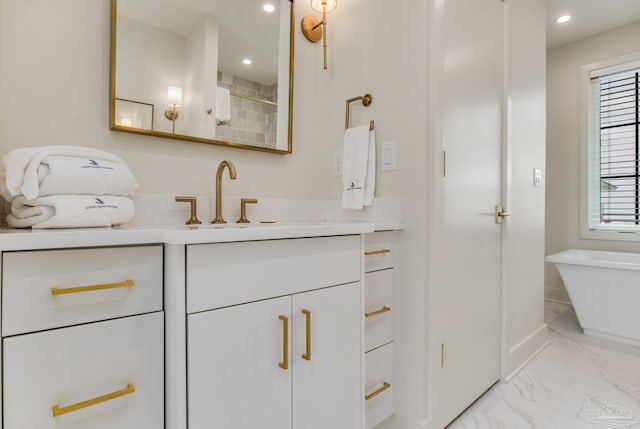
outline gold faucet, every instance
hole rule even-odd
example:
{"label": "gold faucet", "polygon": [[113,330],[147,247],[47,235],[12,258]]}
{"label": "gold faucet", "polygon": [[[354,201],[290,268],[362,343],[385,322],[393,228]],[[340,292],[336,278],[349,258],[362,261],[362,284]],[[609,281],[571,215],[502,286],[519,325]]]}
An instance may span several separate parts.
{"label": "gold faucet", "polygon": [[215,219],[210,223],[215,224],[222,224],[227,223],[222,216],[222,194],[221,190],[222,186],[222,174],[225,167],[228,167],[230,179],[236,179],[236,172],[235,165],[231,161],[223,160],[219,165],[217,170],[216,177],[216,215]]}

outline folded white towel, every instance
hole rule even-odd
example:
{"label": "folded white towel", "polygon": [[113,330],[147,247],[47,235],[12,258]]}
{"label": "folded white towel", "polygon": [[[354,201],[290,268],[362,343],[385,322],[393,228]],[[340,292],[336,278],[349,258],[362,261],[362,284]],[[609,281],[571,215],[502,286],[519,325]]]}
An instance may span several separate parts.
{"label": "folded white towel", "polygon": [[112,196],[68,195],[57,195],[28,200],[21,196],[14,198],[11,207],[11,212],[7,217],[8,225],[15,228],[70,228],[93,227],[106,227],[125,223],[134,218],[135,212],[133,201],[126,197]]}
{"label": "folded white towel", "polygon": [[220,87],[216,87],[216,120],[218,125],[229,125],[231,117],[230,92],[228,89]]}
{"label": "folded white towel", "polygon": [[376,161],[375,152],[375,135],[373,130],[369,130],[369,126],[359,126],[361,127],[350,128],[345,131],[343,154],[343,185],[342,208],[349,210],[362,210],[364,206],[368,206],[372,205],[375,192],[375,165]]}
{"label": "folded white towel", "polygon": [[4,155],[0,168],[0,195],[10,202],[15,197],[22,195],[28,199],[34,199],[40,196],[56,194],[97,194],[130,195],[137,186],[135,178],[124,161],[116,155],[96,149],[78,146],[42,146],[17,149]]}

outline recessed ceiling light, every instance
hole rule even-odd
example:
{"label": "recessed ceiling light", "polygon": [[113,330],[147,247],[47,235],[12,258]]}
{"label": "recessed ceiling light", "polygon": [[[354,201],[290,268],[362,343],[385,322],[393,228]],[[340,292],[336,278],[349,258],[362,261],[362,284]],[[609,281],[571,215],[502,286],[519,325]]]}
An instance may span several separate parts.
{"label": "recessed ceiling light", "polygon": [[252,64],[252,63],[251,59],[247,58],[245,58],[242,60],[243,64],[248,65]]}
{"label": "recessed ceiling light", "polygon": [[273,4],[267,3],[263,5],[263,10],[266,12],[271,13],[275,11],[275,7]]}
{"label": "recessed ceiling light", "polygon": [[572,16],[570,15],[561,15],[563,16],[559,16],[556,20],[557,23],[563,23],[567,22],[572,19]]}

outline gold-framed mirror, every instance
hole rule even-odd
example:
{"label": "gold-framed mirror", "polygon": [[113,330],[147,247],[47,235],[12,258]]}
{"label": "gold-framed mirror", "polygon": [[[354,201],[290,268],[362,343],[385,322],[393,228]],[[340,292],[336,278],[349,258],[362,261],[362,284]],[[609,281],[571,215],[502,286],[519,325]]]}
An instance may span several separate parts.
{"label": "gold-framed mirror", "polygon": [[[111,49],[110,128],[119,131],[283,154],[292,153],[295,0],[156,0],[152,2],[136,0],[111,0]],[[144,109],[131,107],[152,106]]]}

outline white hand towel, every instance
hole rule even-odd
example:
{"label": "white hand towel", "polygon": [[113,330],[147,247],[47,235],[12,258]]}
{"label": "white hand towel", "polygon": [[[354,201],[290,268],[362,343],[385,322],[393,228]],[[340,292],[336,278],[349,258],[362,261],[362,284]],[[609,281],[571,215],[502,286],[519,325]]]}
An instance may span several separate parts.
{"label": "white hand towel", "polygon": [[220,87],[216,87],[216,120],[218,125],[227,125],[230,123],[231,115],[230,96],[230,92],[228,89]]}
{"label": "white hand towel", "polygon": [[345,131],[343,154],[343,188],[342,205],[344,209],[351,210],[362,210],[364,205],[372,205],[375,188],[375,137],[369,129],[369,126],[359,126],[361,127],[350,128]]}
{"label": "white hand towel", "polygon": [[[46,166],[43,170],[42,163],[50,157],[69,157],[82,158],[88,163],[80,165],[80,171],[84,170],[84,174],[79,180],[88,180],[86,177],[101,170],[101,174],[96,174],[90,182],[95,183],[100,181],[99,177],[109,176],[108,172],[112,172],[114,176],[128,170],[126,177],[110,179],[110,183],[123,182],[129,182],[134,189],[138,186],[133,176],[123,160],[119,157],[110,153],[91,148],[76,146],[44,146],[17,149],[4,155],[0,168],[0,182],[4,182],[0,189],[0,194],[10,202],[14,197],[22,195],[28,199],[34,199],[42,195],[40,191],[40,183],[46,175],[46,168],[50,168],[49,173],[55,169],[56,173],[61,173],[65,160],[61,159],[54,161],[56,167],[52,170],[52,165],[46,161]],[[52,181],[47,193],[70,194],[74,192],[56,188],[61,182],[68,181],[68,176],[56,182],[56,178]],[[103,161],[109,162],[111,167],[115,164],[123,165],[126,169],[114,170],[100,167]],[[85,193],[98,194],[98,190]]]}
{"label": "white hand towel", "polygon": [[369,134],[367,168],[367,172],[363,202],[363,206],[372,206],[373,204],[375,194],[376,174],[376,152],[375,131],[370,129]]}
{"label": "white hand towel", "polygon": [[11,207],[11,212],[7,217],[8,226],[18,228],[71,228],[94,227],[106,227],[125,223],[134,218],[135,212],[133,201],[125,197],[115,196],[57,195],[38,198],[34,200],[28,200],[21,196],[14,198]]}

